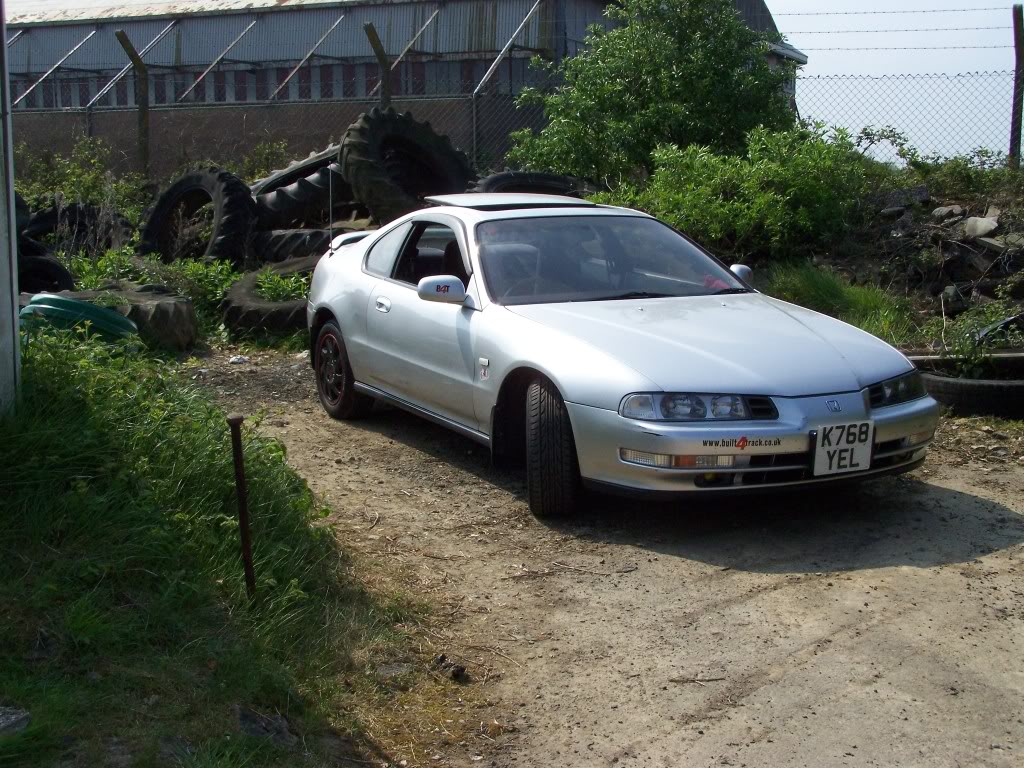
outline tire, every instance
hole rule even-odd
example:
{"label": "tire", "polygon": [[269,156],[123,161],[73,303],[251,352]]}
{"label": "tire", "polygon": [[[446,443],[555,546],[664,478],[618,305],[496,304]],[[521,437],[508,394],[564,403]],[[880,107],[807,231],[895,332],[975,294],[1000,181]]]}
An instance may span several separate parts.
{"label": "tire", "polygon": [[268,271],[284,276],[312,272],[321,256],[317,255],[301,259],[295,259],[270,266],[258,271],[249,272],[228,289],[223,304],[225,326],[234,331],[245,333],[250,332],[289,333],[306,328],[306,299],[278,302],[268,301],[257,293],[257,280],[261,274]]}
{"label": "tire", "polygon": [[16,225],[18,235],[27,227],[31,217],[31,212],[28,204],[22,196],[16,192],[15,197]]}
{"label": "tire", "polygon": [[351,186],[355,199],[365,205],[380,223],[385,223],[413,210],[423,207],[422,198],[428,195],[462,193],[475,177],[465,155],[454,148],[449,139],[434,132],[429,124],[415,121],[410,113],[400,114],[391,108],[383,110],[375,107],[368,113],[364,113],[348,129],[341,145],[340,162],[344,177]]}
{"label": "tire", "polygon": [[332,238],[330,229],[295,229],[293,230],[278,230],[255,232],[252,236],[250,252],[250,260],[258,264],[277,263],[299,258],[322,255],[328,250]]}
{"label": "tire", "polygon": [[19,257],[18,262],[18,282],[19,292],[35,294],[45,292],[51,293],[74,290],[75,284],[73,275],[55,258],[51,256],[34,256],[32,257]]}
{"label": "tire", "polygon": [[[156,253],[166,263],[192,255],[211,260],[223,259],[240,266],[244,261],[249,237],[255,218],[255,205],[248,187],[242,180],[225,170],[213,167],[181,177],[162,194],[144,216],[145,223],[142,230],[138,252],[143,253]],[[204,206],[211,203],[212,207],[211,231],[192,246],[183,241],[188,239],[179,232],[179,219],[188,219]]]}
{"label": "tire", "polygon": [[97,206],[75,203],[76,204],[52,206],[33,215],[19,233],[24,238],[39,240],[55,236],[59,239],[54,249],[72,253],[82,250],[92,253],[100,253],[112,247],[118,248],[128,242],[132,229],[131,224],[119,214],[107,212]]}
{"label": "tire", "polygon": [[987,415],[1010,419],[1024,419],[1024,380],[999,380],[963,379],[929,373],[921,373],[926,389],[933,398],[949,408],[959,415]]}
{"label": "tire", "polygon": [[300,179],[305,177],[332,163],[337,161],[340,145],[332,145],[321,151],[311,154],[306,158],[292,162],[286,168],[274,171],[266,177],[253,182],[251,186],[251,194],[255,197],[272,192],[277,189],[292,184]]}
{"label": "tire", "polygon": [[[354,202],[351,188],[340,173],[340,166],[336,162],[328,164],[288,185],[279,187],[270,192],[258,195],[255,199],[257,218],[257,228],[263,230],[282,229],[294,227],[312,227],[328,225],[336,213],[352,213],[354,209],[362,208]],[[364,209],[360,217],[367,215]]]}
{"label": "tire", "polygon": [[340,329],[334,320],[330,320],[321,327],[314,350],[314,366],[318,394],[322,407],[332,418],[340,420],[354,420],[367,416],[372,409],[373,399],[354,390],[354,377]]}
{"label": "tire", "polygon": [[527,388],[526,419],[526,467],[528,500],[531,511],[536,517],[549,519],[570,516],[576,511],[580,494],[580,478],[578,460],[570,420],[562,398],[554,385],[546,379],[537,379]]}
{"label": "tire", "polygon": [[581,198],[586,194],[590,194],[598,191],[592,186],[578,178],[556,174],[536,172],[506,171],[492,174],[480,180],[467,191],[477,193],[527,193],[560,195]]}

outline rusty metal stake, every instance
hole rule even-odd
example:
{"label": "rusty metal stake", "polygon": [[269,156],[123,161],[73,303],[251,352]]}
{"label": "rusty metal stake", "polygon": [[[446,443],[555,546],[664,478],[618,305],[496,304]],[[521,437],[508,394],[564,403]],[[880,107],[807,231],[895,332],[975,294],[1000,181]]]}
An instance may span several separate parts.
{"label": "rusty metal stake", "polygon": [[244,460],[241,436],[241,425],[244,419],[243,415],[236,413],[227,415],[227,419],[231,432],[234,462],[240,536],[247,593],[250,598],[254,597],[256,588],[247,503],[247,491],[244,467]]}

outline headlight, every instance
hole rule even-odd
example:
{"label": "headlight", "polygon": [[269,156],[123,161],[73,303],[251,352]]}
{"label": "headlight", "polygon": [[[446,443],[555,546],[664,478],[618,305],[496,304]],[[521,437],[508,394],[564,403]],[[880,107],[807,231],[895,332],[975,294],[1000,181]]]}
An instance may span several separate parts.
{"label": "headlight", "polygon": [[927,393],[920,373],[916,370],[871,386],[868,390],[869,404],[872,409],[890,406],[910,401],[924,397]]}
{"label": "headlight", "polygon": [[739,420],[752,418],[744,397],[737,395],[719,394],[671,393],[639,393],[626,396],[620,405],[620,414],[626,418],[642,420],[677,421],[731,420]]}

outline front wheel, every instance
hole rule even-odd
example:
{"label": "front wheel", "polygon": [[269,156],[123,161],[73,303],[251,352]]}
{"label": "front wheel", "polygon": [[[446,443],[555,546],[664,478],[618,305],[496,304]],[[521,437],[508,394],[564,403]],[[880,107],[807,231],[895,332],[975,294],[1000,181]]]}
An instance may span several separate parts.
{"label": "front wheel", "polygon": [[355,391],[353,374],[340,329],[334,321],[327,321],[320,330],[315,348],[315,368],[318,395],[324,409],[333,419],[348,420],[360,418],[370,413],[373,402],[372,398]]}
{"label": "front wheel", "polygon": [[526,424],[526,444],[527,490],[530,509],[537,518],[567,517],[576,511],[580,493],[580,479],[578,461],[571,425],[565,404],[556,387],[547,379],[538,379],[531,383],[527,391]]}

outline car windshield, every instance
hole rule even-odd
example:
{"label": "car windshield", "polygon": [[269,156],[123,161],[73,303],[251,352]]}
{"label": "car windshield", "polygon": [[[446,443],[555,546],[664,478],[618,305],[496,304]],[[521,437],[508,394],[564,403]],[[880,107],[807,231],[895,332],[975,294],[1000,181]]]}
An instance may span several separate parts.
{"label": "car windshield", "polygon": [[488,291],[497,303],[509,305],[673,297],[688,297],[745,292],[749,290],[729,271],[680,234],[656,220],[637,216],[592,216],[581,215],[502,219],[480,223],[476,229],[481,265]]}

